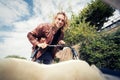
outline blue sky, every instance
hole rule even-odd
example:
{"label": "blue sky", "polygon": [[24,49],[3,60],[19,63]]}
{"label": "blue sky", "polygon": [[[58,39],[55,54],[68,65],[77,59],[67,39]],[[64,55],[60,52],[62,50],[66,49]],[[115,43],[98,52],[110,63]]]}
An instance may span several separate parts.
{"label": "blue sky", "polygon": [[32,30],[39,24],[45,22],[51,22],[52,16],[59,11],[62,10],[66,12],[69,18],[70,18],[71,14],[71,10],[70,9],[76,14],[86,6],[91,0],[0,0],[0,58],[3,58],[8,55],[16,55],[24,57],[28,59],[30,59],[29,58],[31,54],[31,49],[32,45],[30,43],[27,38],[27,33]]}

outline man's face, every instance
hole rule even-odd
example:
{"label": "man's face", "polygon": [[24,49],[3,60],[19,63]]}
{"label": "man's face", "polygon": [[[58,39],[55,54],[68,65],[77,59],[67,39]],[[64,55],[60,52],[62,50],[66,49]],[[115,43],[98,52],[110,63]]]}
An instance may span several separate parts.
{"label": "man's face", "polygon": [[65,21],[64,15],[60,14],[59,13],[55,19],[55,24],[57,28],[61,28],[63,25],[64,27]]}

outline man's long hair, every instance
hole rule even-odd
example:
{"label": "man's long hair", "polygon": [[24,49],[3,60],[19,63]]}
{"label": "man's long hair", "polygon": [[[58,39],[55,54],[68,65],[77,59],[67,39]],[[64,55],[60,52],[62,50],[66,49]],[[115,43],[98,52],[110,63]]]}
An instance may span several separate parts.
{"label": "man's long hair", "polygon": [[55,25],[54,21],[55,23],[55,20],[59,14],[62,14],[65,18],[65,22],[62,28],[61,27],[61,31],[65,32],[64,31],[68,28],[68,18],[66,14],[64,13],[66,12],[58,12],[54,17],[52,24]]}

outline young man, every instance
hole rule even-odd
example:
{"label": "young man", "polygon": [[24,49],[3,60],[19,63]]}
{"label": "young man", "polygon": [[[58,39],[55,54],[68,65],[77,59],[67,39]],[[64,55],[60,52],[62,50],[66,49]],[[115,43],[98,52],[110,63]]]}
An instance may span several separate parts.
{"label": "young man", "polygon": [[36,55],[32,60],[33,61],[35,61],[41,63],[41,62],[45,64],[50,64],[54,58],[55,54],[58,50],[58,47],[46,47],[49,45],[64,44],[65,44],[64,40],[63,42],[64,32],[68,26],[68,19],[65,13],[63,12],[58,12],[54,18],[53,23],[45,23],[41,24],[38,26],[32,31],[27,34],[27,36],[29,40],[33,46],[33,51],[35,51],[38,47],[43,48],[39,50]]}

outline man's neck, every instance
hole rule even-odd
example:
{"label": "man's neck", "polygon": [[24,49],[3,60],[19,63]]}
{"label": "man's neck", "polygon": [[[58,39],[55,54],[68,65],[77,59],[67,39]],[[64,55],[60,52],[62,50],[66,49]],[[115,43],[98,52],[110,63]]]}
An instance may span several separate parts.
{"label": "man's neck", "polygon": [[55,33],[61,28],[55,27],[53,27],[53,31],[55,31]]}

